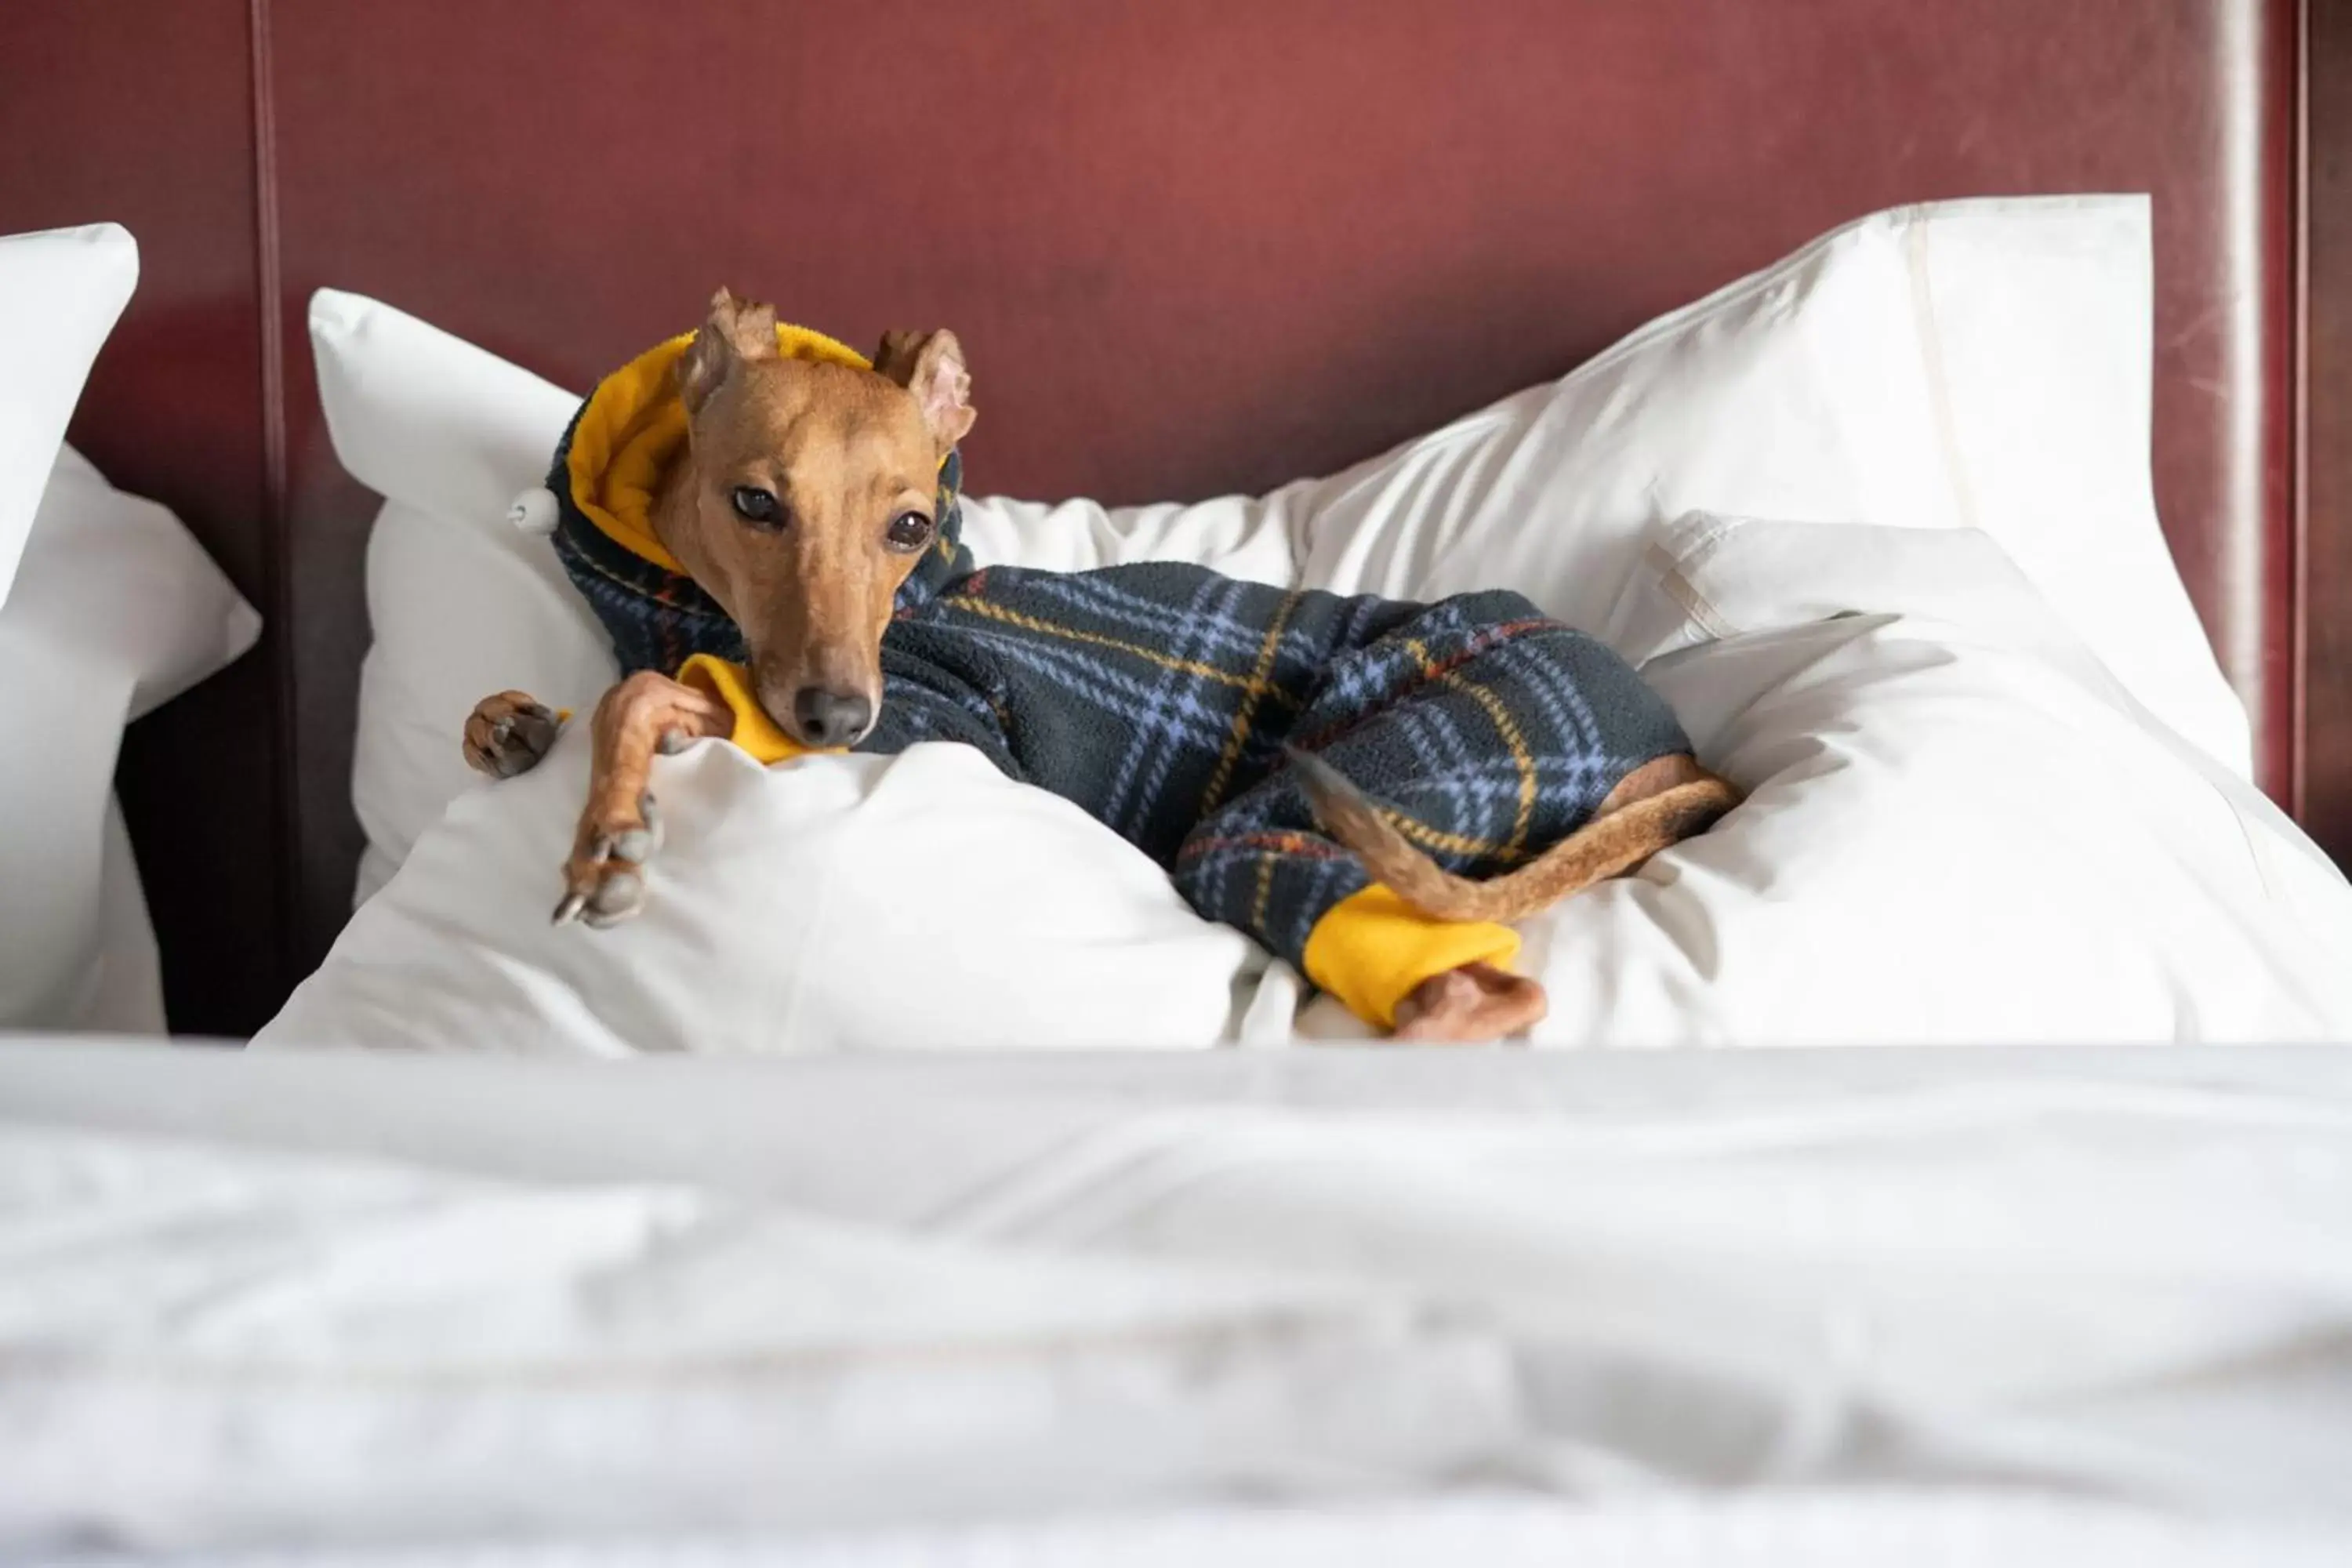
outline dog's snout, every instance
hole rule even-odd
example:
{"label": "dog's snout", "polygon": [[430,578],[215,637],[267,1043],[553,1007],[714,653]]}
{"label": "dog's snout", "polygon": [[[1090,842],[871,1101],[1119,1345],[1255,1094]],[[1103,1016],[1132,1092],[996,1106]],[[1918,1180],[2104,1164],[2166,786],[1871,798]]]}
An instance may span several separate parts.
{"label": "dog's snout", "polygon": [[795,694],[793,705],[793,718],[803,742],[814,747],[847,746],[863,738],[871,725],[874,715],[873,703],[863,694],[836,691],[813,686],[803,688]]}

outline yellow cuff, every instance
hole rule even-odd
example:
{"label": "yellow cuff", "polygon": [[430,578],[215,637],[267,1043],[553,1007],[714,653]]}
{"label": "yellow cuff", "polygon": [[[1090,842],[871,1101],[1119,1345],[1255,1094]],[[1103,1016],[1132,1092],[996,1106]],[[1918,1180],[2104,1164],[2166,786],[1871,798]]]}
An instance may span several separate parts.
{"label": "yellow cuff", "polygon": [[743,667],[699,653],[690,658],[679,669],[676,679],[724,703],[734,713],[733,742],[764,765],[809,753],[811,750],[787,735],[775,724],[760,702]]}
{"label": "yellow cuff", "polygon": [[1332,906],[1311,930],[1302,955],[1307,977],[1364,1020],[1382,1027],[1393,1027],[1395,1006],[1427,979],[1475,962],[1507,966],[1519,951],[1520,938],[1509,927],[1490,923],[1437,921],[1414,909],[1384,886],[1373,884]]}

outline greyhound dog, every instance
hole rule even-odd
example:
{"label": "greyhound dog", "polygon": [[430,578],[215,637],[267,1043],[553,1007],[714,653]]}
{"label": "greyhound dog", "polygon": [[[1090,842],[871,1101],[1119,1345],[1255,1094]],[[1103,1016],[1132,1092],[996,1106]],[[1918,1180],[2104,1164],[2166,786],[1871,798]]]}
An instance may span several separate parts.
{"label": "greyhound dog", "polygon": [[[562,503],[558,553],[614,636],[625,672],[594,709],[590,784],[555,917],[603,926],[636,911],[660,835],[648,784],[653,757],[703,738],[730,739],[767,762],[806,751],[895,751],[926,738],[972,742],[1009,773],[1066,795],[1159,858],[1199,911],[1245,930],[1369,1020],[1409,1039],[1496,1040],[1541,1019],[1542,988],[1507,968],[1517,942],[1506,924],[1645,860],[1731,810],[1739,793],[1699,764],[1673,714],[1606,646],[1546,618],[1514,594],[1469,595],[1428,605],[1273,588],[1168,562],[1067,574],[974,568],[958,538],[959,447],[975,422],[965,356],[951,332],[889,333],[872,361],[719,289],[702,326],[608,377],[574,421],[550,479]],[[533,766],[562,721],[527,694],[508,690],[482,701],[464,727],[467,762],[495,777]]]}

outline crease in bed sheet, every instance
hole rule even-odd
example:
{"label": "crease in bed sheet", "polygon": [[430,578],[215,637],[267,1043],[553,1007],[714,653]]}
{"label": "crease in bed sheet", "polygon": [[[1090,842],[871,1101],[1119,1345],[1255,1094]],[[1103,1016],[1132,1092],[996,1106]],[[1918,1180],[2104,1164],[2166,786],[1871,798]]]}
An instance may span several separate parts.
{"label": "crease in bed sheet", "polygon": [[[250,1382],[362,1390],[509,1380],[541,1389],[786,1372],[838,1362],[905,1360],[931,1366],[1075,1350],[1368,1329],[1391,1334],[1409,1303],[1377,1303],[1324,1282],[1276,1278],[1249,1268],[1202,1271],[1139,1258],[1013,1255],[985,1242],[898,1235],[888,1228],[677,1184],[546,1185],[429,1170],[373,1157],[223,1149],[192,1139],[92,1133],[0,1123],[0,1244],[21,1293],[0,1321],[0,1388],[57,1373],[197,1385]],[[874,1289],[897,1313],[866,1310],[828,1323],[823,1293],[787,1298],[792,1310],[749,1315],[720,1300],[666,1309],[637,1276],[705,1276],[716,1261],[753,1267],[768,1257],[799,1258],[810,1282]],[[572,1318],[497,1319],[470,1312],[435,1326],[440,1304],[472,1294],[567,1286]],[[198,1244],[126,1298],[91,1290],[109,1248],[131,1258],[142,1235],[162,1238],[161,1258]],[[340,1346],[286,1332],[306,1311],[336,1320],[352,1341]],[[80,1346],[52,1332],[70,1322],[91,1336]],[[436,1258],[444,1268],[413,1272],[398,1265]],[[929,1274],[944,1289],[907,1289]]]}
{"label": "crease in bed sheet", "polygon": [[[1933,1135],[1980,1132],[2067,1113],[2114,1116],[2187,1128],[2218,1126],[2340,1137],[2352,1152],[2352,1105],[2317,1105],[2174,1085],[2061,1082],[1967,1084],[1913,1093],[1731,1111],[1710,1109],[1588,1123],[1496,1124],[1470,1116],[1352,1110],[1307,1123],[1277,1109],[1223,1108],[1144,1112],[1087,1131],[1000,1171],[909,1222],[930,1234],[993,1241],[1085,1246],[1186,1189],[1252,1170],[1346,1152],[1373,1163],[1410,1148],[1451,1158],[1488,1158],[1566,1146],[1573,1159],[1705,1160],[1871,1145],[1899,1146]],[[2341,1281],[2352,1289],[2352,1254],[2341,1259]]]}
{"label": "crease in bed sheet", "polygon": [[[730,1537],[701,1531],[633,1541],[484,1539],[430,1548],[199,1552],[172,1559],[172,1568],[1197,1568],[1211,1562],[1223,1568],[1422,1568],[1444,1563],[1513,1568],[1882,1568],[1895,1564],[2000,1564],[2003,1568],[2068,1568],[2122,1563],[2142,1568],[2340,1568],[2352,1541],[2330,1531],[2209,1524],[2089,1500],[2019,1497],[1995,1489],[1920,1491],[1893,1487],[1634,1500],[1572,1507],[1497,1491],[1284,1510],[1233,1503],[1107,1516],[1091,1510],[1036,1522],[1000,1521],[944,1530],[900,1528]],[[23,1568],[128,1568],[152,1560],[105,1552],[28,1558]]]}

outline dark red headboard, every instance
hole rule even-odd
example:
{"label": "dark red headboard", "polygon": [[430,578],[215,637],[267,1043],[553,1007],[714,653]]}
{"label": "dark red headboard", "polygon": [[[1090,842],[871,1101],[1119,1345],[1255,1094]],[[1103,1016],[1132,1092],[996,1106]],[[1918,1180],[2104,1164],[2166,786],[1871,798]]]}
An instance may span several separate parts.
{"label": "dark red headboard", "polygon": [[[320,426],[301,322],[308,292],[327,284],[377,296],[575,387],[694,314],[722,280],[856,343],[891,325],[951,324],[971,350],[987,415],[970,454],[975,489],[1126,500],[1256,488],[1339,465],[1584,359],[1627,330],[1869,209],[1984,193],[2146,189],[2155,195],[2158,303],[2155,468],[2166,529],[2226,667],[2254,711],[2264,781],[2342,847],[2352,844],[2352,688],[2304,660],[2305,586],[2352,606],[2352,554],[2301,544],[2302,73],[2306,58],[2352,79],[2338,20],[2307,48],[2295,0],[1246,0],[1168,5],[406,0],[368,6],[237,0],[14,0],[0,23],[10,73],[0,230],[112,216],[142,240],[142,289],[100,363],[73,434],[117,479],[179,507],[273,620],[261,657],[140,728],[122,772],[181,1025],[234,1031],[257,1023],[340,925],[359,841],[346,800],[352,704],[364,634],[360,563],[373,500],[339,472]],[[2315,406],[2345,390],[2310,364]],[[2337,722],[2306,742],[2305,711]]]}

